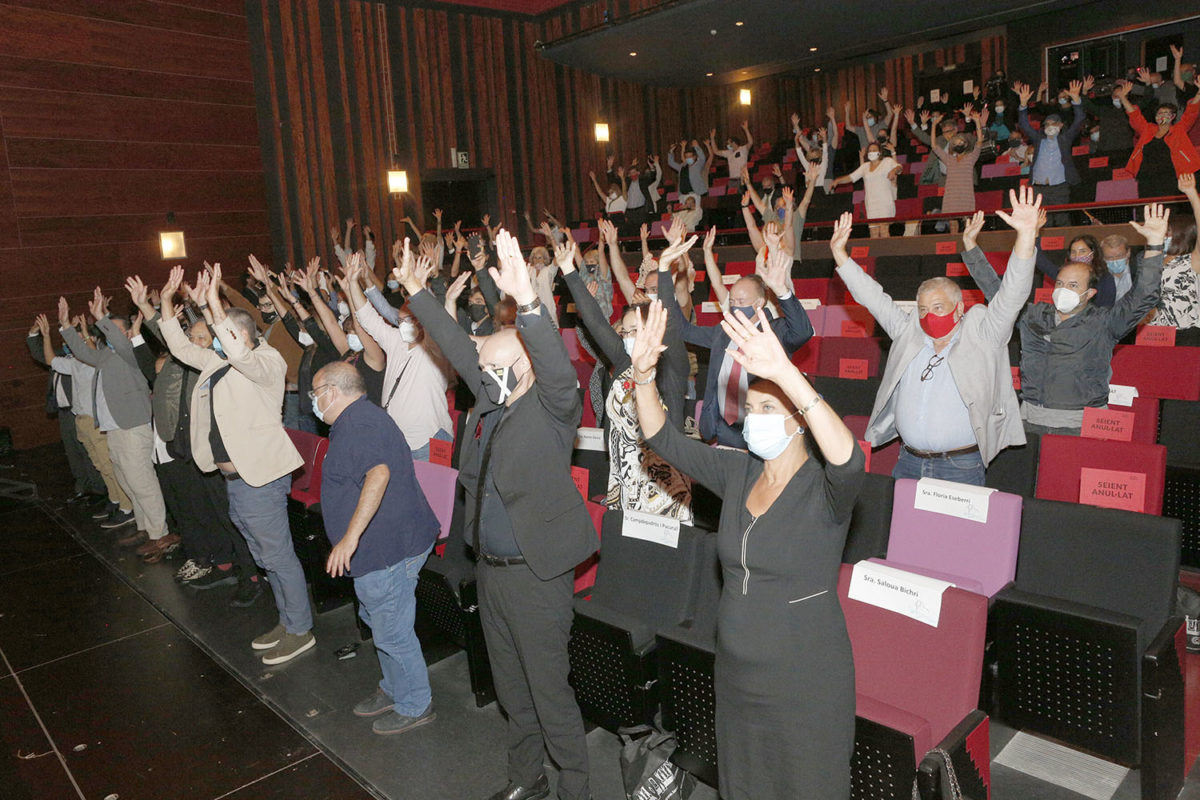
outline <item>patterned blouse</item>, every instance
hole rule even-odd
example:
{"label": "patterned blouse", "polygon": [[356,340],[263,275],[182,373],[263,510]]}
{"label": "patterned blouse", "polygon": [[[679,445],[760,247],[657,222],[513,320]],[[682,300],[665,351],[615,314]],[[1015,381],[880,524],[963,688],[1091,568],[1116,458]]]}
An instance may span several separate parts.
{"label": "patterned blouse", "polygon": [[1200,275],[1192,268],[1191,253],[1174,257],[1164,268],[1161,279],[1161,296],[1152,325],[1169,326],[1179,329],[1200,328]]}

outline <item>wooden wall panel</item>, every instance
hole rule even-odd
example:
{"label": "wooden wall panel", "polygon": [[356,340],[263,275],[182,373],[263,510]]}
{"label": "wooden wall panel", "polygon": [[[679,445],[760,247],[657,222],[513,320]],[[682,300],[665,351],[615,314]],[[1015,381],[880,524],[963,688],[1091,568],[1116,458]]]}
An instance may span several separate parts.
{"label": "wooden wall panel", "polygon": [[0,349],[0,424],[12,428],[17,447],[28,447],[57,439],[57,424],[43,413],[45,373],[28,359],[23,340],[36,313],[53,313],[58,296],[66,295],[74,310],[82,310],[92,287],[100,284],[120,312],[130,305],[121,285],[127,275],[138,274],[151,283],[163,282],[170,264],[161,261],[156,234],[168,227],[167,212],[177,212],[174,225],[185,232],[190,258],[181,261],[191,269],[205,260],[222,262],[230,274],[242,272],[249,252],[271,259],[271,237],[244,2],[231,0],[0,0],[0,243]]}

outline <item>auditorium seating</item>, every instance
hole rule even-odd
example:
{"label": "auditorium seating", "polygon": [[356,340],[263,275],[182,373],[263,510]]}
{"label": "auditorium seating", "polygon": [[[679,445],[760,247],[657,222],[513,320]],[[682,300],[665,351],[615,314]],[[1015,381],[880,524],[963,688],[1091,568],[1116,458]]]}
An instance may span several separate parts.
{"label": "auditorium seating", "polygon": [[[890,476],[893,472],[899,457],[901,444],[898,438],[881,446],[873,448],[869,459],[868,472],[873,474]],[[858,441],[865,441],[865,434],[869,421],[869,417],[865,415],[845,415],[842,419]]]}
{"label": "auditorium seating", "polygon": [[979,521],[915,507],[919,481],[908,479],[895,480],[895,492],[886,559],[872,559],[896,568],[952,582],[961,588],[976,592],[990,598],[1011,582],[1015,573],[1020,533],[1022,500],[1020,496],[993,491],[988,498],[987,520]]}
{"label": "auditorium seating", "polygon": [[[1045,435],[1041,437],[1036,496],[1040,498],[1128,508],[1148,514],[1161,515],[1166,462],[1166,448],[1161,445],[1093,439],[1073,436]],[[1100,481],[1091,487],[1085,480],[1085,470]],[[1117,486],[1107,485],[1114,481],[1120,482]],[[1112,503],[1126,503],[1122,507]],[[1106,473],[1100,476],[1094,471]]]}
{"label": "auditorium seating", "polygon": [[345,576],[333,578],[324,569],[331,547],[325,532],[319,506],[321,491],[322,465],[329,446],[329,440],[311,433],[290,429],[285,429],[304,460],[303,465],[293,473],[293,479],[287,502],[288,517],[294,548],[312,592],[314,610],[322,614],[354,601],[353,581]]}
{"label": "auditorium seating", "polygon": [[1026,445],[1006,448],[996,455],[986,468],[985,486],[1025,497],[1034,497],[1036,492],[1037,470],[1040,452],[1040,438],[1038,434],[1026,432]]}
{"label": "auditorium seating", "polygon": [[444,540],[448,538],[453,515],[455,496],[457,487],[458,471],[453,468],[422,461],[414,461],[414,468],[417,480],[440,525],[439,540]]}
{"label": "auditorium seating", "polygon": [[703,530],[681,525],[676,547],[623,535],[624,514],[610,510],[603,517],[599,564],[590,598],[577,600],[570,646],[570,680],[585,718],[609,730],[651,722],[658,708],[658,692],[655,679],[654,636],[659,627],[683,622],[690,609],[689,576],[696,567],[697,548],[707,534]]}
{"label": "auditorium seating", "polygon": [[[931,748],[939,747],[954,755],[959,783],[965,795],[986,798],[990,781],[987,746],[988,716],[977,710],[987,617],[987,598],[953,586],[944,590],[937,626],[848,597],[854,566],[843,563],[839,577],[838,592],[854,654],[857,709],[855,747],[852,765],[852,798],[910,798],[916,771]],[[936,786],[938,771],[932,758],[923,770]]]}
{"label": "auditorium seating", "polygon": [[1200,402],[1176,400],[1163,400],[1162,407],[1159,442],[1167,447],[1167,464],[1164,489],[1163,516],[1178,518],[1182,522],[1181,541],[1181,565],[1191,569],[1200,569],[1200,434]]}
{"label": "auditorium seating", "polygon": [[1137,387],[1139,397],[1196,401],[1200,399],[1200,348],[1182,347],[1160,347],[1141,345],[1118,345],[1113,351],[1111,384]]}
{"label": "auditorium seating", "polygon": [[1183,779],[1182,683],[1176,642],[1182,620],[1173,616],[1179,556],[1179,521],[1150,515],[1032,498],[1025,501],[1016,581],[996,597],[997,717],[1015,728],[1040,733],[1129,766],[1141,766],[1142,798],[1175,798]]}

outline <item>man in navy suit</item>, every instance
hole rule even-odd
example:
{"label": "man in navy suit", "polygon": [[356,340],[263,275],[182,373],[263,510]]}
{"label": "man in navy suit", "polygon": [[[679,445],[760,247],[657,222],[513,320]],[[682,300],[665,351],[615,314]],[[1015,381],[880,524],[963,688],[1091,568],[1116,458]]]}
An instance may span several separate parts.
{"label": "man in navy suit", "polygon": [[[1042,197],[1043,207],[1071,203],[1071,187],[1080,183],[1080,177],[1075,167],[1071,151],[1085,120],[1081,102],[1082,81],[1072,81],[1067,89],[1074,115],[1072,125],[1064,130],[1064,122],[1058,113],[1050,113],[1043,120],[1040,130],[1034,130],[1028,119],[1028,103],[1033,93],[1029,85],[1020,83],[1015,85],[1019,98],[1018,126],[1035,147],[1029,182]],[[1048,223],[1052,228],[1070,225],[1070,213],[1060,212],[1048,214]]]}

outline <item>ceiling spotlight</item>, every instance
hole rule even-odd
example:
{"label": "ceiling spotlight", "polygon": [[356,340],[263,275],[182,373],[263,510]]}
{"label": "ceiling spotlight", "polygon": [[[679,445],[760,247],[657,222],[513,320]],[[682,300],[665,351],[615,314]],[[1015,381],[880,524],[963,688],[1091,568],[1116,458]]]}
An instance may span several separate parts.
{"label": "ceiling spotlight", "polygon": [[637,56],[637,52],[635,51],[631,51],[629,54],[629,56],[633,57]]}
{"label": "ceiling spotlight", "polygon": [[712,77],[714,73],[712,72],[707,72],[706,75],[706,77]]}
{"label": "ceiling spotlight", "polygon": [[810,47],[809,50],[811,52],[817,52],[818,48],[816,47]]}
{"label": "ceiling spotlight", "polygon": [[814,72],[820,72],[822,68],[818,67],[814,69]]}
{"label": "ceiling spotlight", "polygon": [[739,20],[740,21],[736,21],[735,24],[736,26],[740,27],[744,25],[744,22]]}

